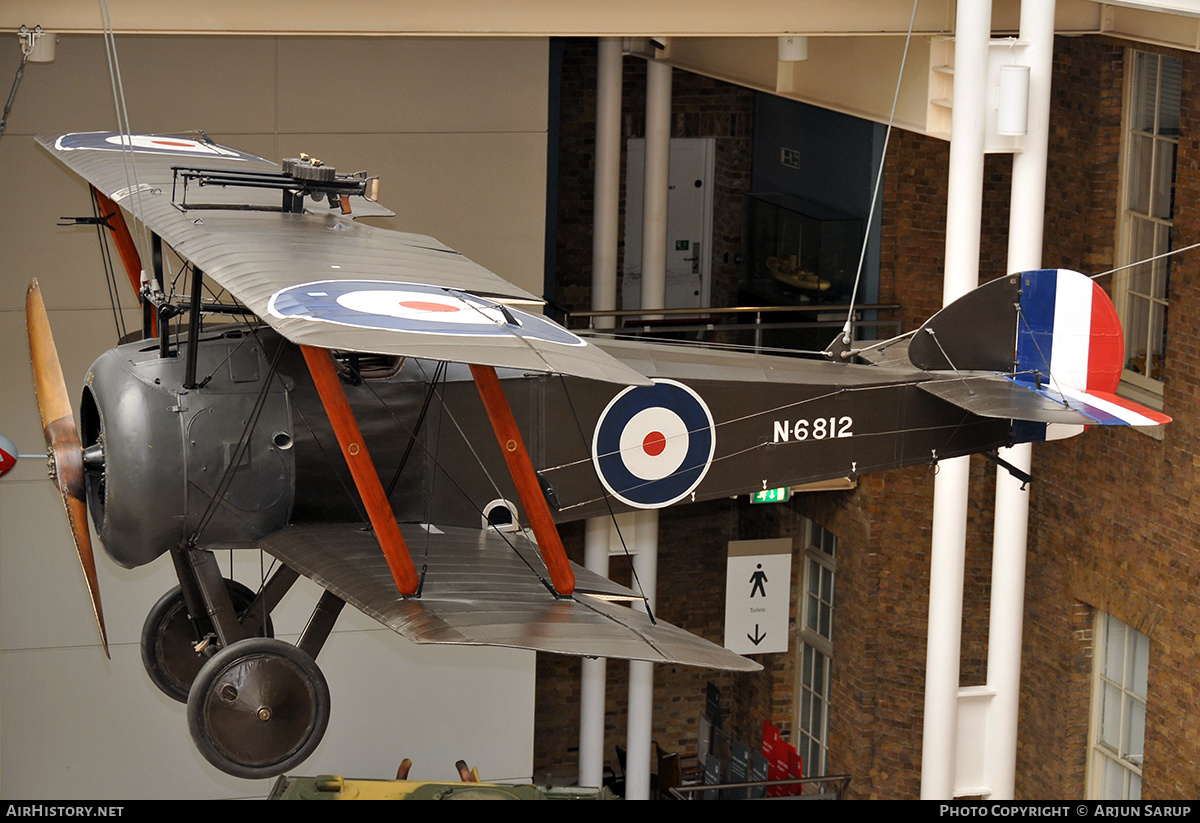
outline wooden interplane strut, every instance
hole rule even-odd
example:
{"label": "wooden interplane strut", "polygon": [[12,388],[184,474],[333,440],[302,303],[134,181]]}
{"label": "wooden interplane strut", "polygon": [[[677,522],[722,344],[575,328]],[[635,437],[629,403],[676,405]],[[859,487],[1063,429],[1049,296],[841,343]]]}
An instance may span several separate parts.
{"label": "wooden interplane strut", "polygon": [[471,365],[470,369],[529,521],[555,590],[560,595],[566,596],[574,593],[575,577],[565,553],[560,537],[512,413],[494,368],[487,366]]}
{"label": "wooden interplane strut", "polygon": [[362,434],[343,390],[330,352],[320,348],[300,346],[309,370],[366,510],[371,524],[400,593],[404,595],[416,594],[419,584],[419,578],[396,520],[366,447]]}
{"label": "wooden interplane strut", "polygon": [[[141,276],[142,266],[137,248],[120,207],[93,185],[91,190],[102,215],[109,218],[106,225],[112,230],[113,238],[134,293],[141,299]],[[153,312],[150,316],[151,322],[151,333],[157,336],[157,317]]]}
{"label": "wooden interplane strut", "polygon": [[93,186],[92,191],[102,215],[108,217],[107,224],[113,232],[114,240],[120,257],[135,294],[139,293],[141,288],[141,272],[142,268],[139,254],[121,210],[114,202]]}

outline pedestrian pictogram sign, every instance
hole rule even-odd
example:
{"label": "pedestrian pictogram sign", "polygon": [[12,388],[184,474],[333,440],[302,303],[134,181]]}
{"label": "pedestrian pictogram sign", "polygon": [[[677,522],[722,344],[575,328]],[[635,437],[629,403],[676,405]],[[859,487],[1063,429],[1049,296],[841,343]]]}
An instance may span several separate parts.
{"label": "pedestrian pictogram sign", "polygon": [[790,537],[764,540],[730,541],[728,553],[725,634],[725,647],[741,654],[787,652],[792,543]]}

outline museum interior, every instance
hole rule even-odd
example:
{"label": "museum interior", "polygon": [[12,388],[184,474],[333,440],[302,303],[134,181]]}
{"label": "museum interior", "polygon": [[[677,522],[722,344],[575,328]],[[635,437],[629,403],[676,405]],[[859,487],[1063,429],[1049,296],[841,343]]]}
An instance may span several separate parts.
{"label": "museum interior", "polygon": [[[1200,681],[1200,519],[1189,503],[1200,486],[1199,366],[1200,256],[1200,106],[1200,12],[1169,2],[878,0],[831,4],[753,0],[721,11],[686,3],[404,2],[213,4],[203,12],[145,2],[15,1],[0,5],[0,84],[16,76],[0,138],[3,177],[0,318],[7,390],[0,397],[0,432],[24,454],[0,483],[0,795],[6,799],[266,798],[276,779],[232,776],[197,751],[187,706],[146,676],[145,616],[178,581],[167,558],[127,569],[96,548],[108,641],[103,648],[58,489],[48,481],[26,329],[26,287],[38,278],[74,412],[95,360],[144,323],[130,284],[105,280],[87,184],[34,139],[79,132],[191,135],[275,162],[304,155],[379,178],[384,216],[363,218],[370,226],[432,237],[544,303],[547,316],[588,340],[608,334],[801,356],[829,348],[850,316],[855,346],[916,330],[942,307],[962,258],[981,285],[1027,269],[1068,269],[1090,276],[1114,304],[1125,334],[1116,395],[1169,416],[1167,426],[1106,426],[1032,445],[1025,472],[986,455],[899,461],[891,468],[791,484],[764,503],[752,493],[694,495],[694,484],[661,508],[590,517],[555,516],[567,558],[596,571],[591,544],[603,542],[601,574],[652,597],[654,617],[753,660],[758,672],[609,659],[490,645],[414,644],[352,607],[339,616],[318,658],[331,699],[323,741],[287,774],[388,780],[407,757],[414,781],[458,781],[462,759],[486,782],[609,787],[632,798],[665,796],[668,786],[793,778],[797,797],[1188,800],[1200,790],[1200,729],[1192,714]],[[760,541],[783,547],[786,601],[780,650],[748,653],[726,623],[734,548]],[[323,587],[302,577],[270,614],[276,639],[300,643]],[[221,573],[257,592],[275,568],[266,551],[213,549]],[[1017,67],[1029,122],[1008,129],[992,79]],[[664,170],[662,238],[651,237],[651,166]],[[664,247],[666,297],[648,297],[650,247]],[[959,543],[957,583],[938,579],[943,540]],[[981,120],[974,149],[955,118],[970,108]],[[963,94],[968,64],[980,66],[980,95]],[[982,35],[969,33],[966,7],[983,8]],[[22,50],[34,25],[52,49]],[[1015,239],[1035,214],[1033,251]]]}

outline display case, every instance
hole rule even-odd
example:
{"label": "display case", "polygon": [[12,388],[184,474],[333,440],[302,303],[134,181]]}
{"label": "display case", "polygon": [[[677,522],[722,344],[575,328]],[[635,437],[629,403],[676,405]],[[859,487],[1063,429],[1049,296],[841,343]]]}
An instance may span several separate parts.
{"label": "display case", "polygon": [[745,195],[743,206],[743,250],[741,284],[742,300],[765,305],[795,305],[809,303],[846,303],[850,298],[862,245],[862,220],[819,204],[779,193],[754,193]]}

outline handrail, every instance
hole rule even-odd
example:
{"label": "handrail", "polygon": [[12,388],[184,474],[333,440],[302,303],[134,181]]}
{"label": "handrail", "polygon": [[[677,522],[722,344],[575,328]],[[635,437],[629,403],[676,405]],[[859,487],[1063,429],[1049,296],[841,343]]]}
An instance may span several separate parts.
{"label": "handrail", "polygon": [[808,783],[819,784],[831,783],[837,800],[844,799],[845,793],[852,778],[849,774],[817,777],[797,778],[737,783],[713,784],[706,785],[702,784],[674,787],[667,790],[673,799],[683,800],[692,799],[683,795],[692,795],[709,791],[717,791],[729,789],[747,789],[752,788],[804,784]]}
{"label": "handrail", "polygon": [[[659,316],[732,315],[751,313],[797,312],[820,313],[846,313],[851,307],[847,304],[806,304],[791,306],[748,306],[726,307],[645,309],[627,310],[596,310],[565,312],[565,318],[568,324],[572,318],[588,318],[590,327],[594,318],[601,317],[612,317],[617,318],[636,317],[648,314]],[[876,304],[859,304],[854,307],[856,313],[868,311],[897,311],[902,307],[898,303],[878,303]]]}
{"label": "handrail", "polygon": [[[845,326],[842,317],[851,307],[837,304],[806,304],[795,306],[740,306],[736,307],[617,310],[564,312],[564,325],[571,327],[571,318],[587,318],[587,332],[598,335],[639,337],[656,331],[675,334],[689,332],[754,332],[753,350],[762,350],[764,330],[834,329],[839,331]],[[881,304],[856,305],[853,320],[849,325],[853,328],[892,328],[892,336],[900,332],[901,319],[864,318],[865,312],[898,313],[901,305],[893,303]],[[763,314],[781,313],[832,314],[837,319],[763,323]],[[637,320],[602,329],[595,328],[595,319],[600,317],[623,318],[640,318],[646,315],[653,315],[653,319]],[[722,319],[743,316],[753,313],[753,323],[724,323]],[[671,322],[672,317],[695,321],[690,323]]]}

